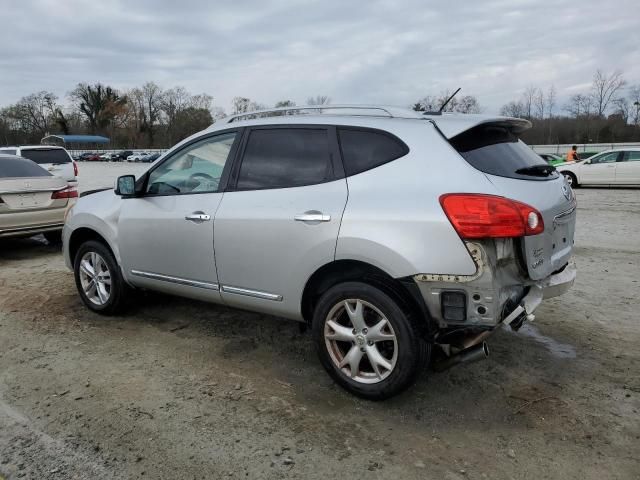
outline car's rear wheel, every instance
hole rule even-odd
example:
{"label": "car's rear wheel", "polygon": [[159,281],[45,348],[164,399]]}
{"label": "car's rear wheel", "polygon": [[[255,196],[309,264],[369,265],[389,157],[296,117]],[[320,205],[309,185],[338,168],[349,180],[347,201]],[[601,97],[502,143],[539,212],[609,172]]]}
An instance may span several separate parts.
{"label": "car's rear wheel", "polygon": [[367,399],[380,400],[396,395],[411,385],[428,360],[431,346],[422,338],[411,314],[405,311],[385,292],[368,284],[357,282],[348,282],[334,286],[322,295],[314,311],[313,334],[321,363],[335,381],[350,392]]}
{"label": "car's rear wheel", "polygon": [[93,311],[105,315],[113,315],[121,312],[125,308],[129,289],[122,276],[119,268],[111,252],[103,243],[93,240],[85,242],[81,245],[75,257],[74,264],[74,273],[77,289],[84,304]]}
{"label": "car's rear wheel", "polygon": [[570,172],[562,172],[562,174],[565,178],[567,182],[567,184],[573,188],[579,187],[578,186],[576,175]]}

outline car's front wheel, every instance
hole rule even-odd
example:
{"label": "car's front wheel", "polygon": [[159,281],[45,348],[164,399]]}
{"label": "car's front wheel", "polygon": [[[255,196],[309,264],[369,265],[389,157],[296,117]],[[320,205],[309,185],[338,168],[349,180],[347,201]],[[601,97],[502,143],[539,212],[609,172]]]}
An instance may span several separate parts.
{"label": "car's front wheel", "polygon": [[121,272],[112,253],[103,243],[93,240],[85,242],[81,245],[75,257],[74,264],[74,273],[77,289],[84,304],[93,311],[105,315],[113,315],[121,312],[126,306],[126,302],[129,292],[129,288],[122,277]]}
{"label": "car's front wheel", "polygon": [[322,295],[314,311],[313,334],[321,363],[334,380],[348,391],[367,399],[380,400],[396,395],[411,385],[428,360],[430,353],[430,344],[423,339],[411,314],[402,309],[392,297],[378,288],[359,282],[346,282],[333,287]]}

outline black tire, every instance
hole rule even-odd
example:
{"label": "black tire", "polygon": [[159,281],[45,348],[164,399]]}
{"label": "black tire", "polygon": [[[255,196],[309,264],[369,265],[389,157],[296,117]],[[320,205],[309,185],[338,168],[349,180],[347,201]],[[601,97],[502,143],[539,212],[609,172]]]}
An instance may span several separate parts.
{"label": "black tire", "polygon": [[[429,360],[431,352],[431,344],[424,339],[417,324],[417,320],[411,312],[404,311],[390,295],[379,289],[368,284],[359,282],[347,282],[336,285],[325,292],[318,301],[314,311],[312,327],[313,335],[320,361],[331,377],[346,390],[360,397],[371,400],[383,400],[398,394],[412,385]],[[397,346],[397,355],[394,367],[386,373],[386,377],[376,383],[364,383],[354,379],[340,368],[333,359],[325,340],[325,323],[332,310],[346,299],[359,299],[375,307],[386,317],[396,338]],[[343,342],[344,350],[357,347],[355,342],[350,347],[348,342]]]}
{"label": "black tire", "polygon": [[[128,305],[128,298],[131,292],[131,288],[126,283],[122,276],[121,271],[110,250],[102,243],[98,241],[92,240],[84,243],[80,246],[74,259],[74,274],[77,290],[84,304],[91,310],[97,313],[108,316],[118,314],[124,311]],[[109,270],[111,283],[108,299],[104,304],[99,305],[91,301],[83,289],[80,276],[80,264],[86,253],[96,252],[104,261]]]}
{"label": "black tire", "polygon": [[572,188],[578,188],[579,186],[577,179],[574,173],[566,171],[565,172],[561,172],[562,175],[571,179],[571,180],[572,181],[568,182]]}
{"label": "black tire", "polygon": [[62,232],[63,231],[60,230],[56,231],[52,231],[44,232],[43,235],[49,244],[54,245],[58,245],[62,243]]}

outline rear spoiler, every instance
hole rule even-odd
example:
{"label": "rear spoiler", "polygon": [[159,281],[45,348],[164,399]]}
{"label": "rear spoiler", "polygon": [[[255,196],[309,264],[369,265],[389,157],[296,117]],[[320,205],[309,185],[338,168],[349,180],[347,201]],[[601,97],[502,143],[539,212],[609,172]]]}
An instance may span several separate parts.
{"label": "rear spoiler", "polygon": [[519,135],[526,130],[531,128],[532,124],[528,120],[510,117],[493,117],[482,115],[461,114],[445,115],[440,116],[432,115],[425,115],[440,131],[448,140],[472,128],[483,125],[492,125],[506,128],[516,135]]}

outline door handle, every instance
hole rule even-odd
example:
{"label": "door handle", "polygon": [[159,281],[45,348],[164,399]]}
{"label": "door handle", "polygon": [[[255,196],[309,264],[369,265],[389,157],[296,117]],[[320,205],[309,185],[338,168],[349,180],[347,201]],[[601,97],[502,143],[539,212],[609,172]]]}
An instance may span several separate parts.
{"label": "door handle", "polygon": [[185,216],[185,220],[194,222],[195,223],[200,223],[211,220],[211,216],[200,211],[196,211],[198,212],[193,212],[192,214]]}
{"label": "door handle", "polygon": [[330,215],[326,215],[321,212],[317,211],[310,211],[302,214],[295,215],[294,218],[295,221],[310,222],[329,222],[331,219]]}

